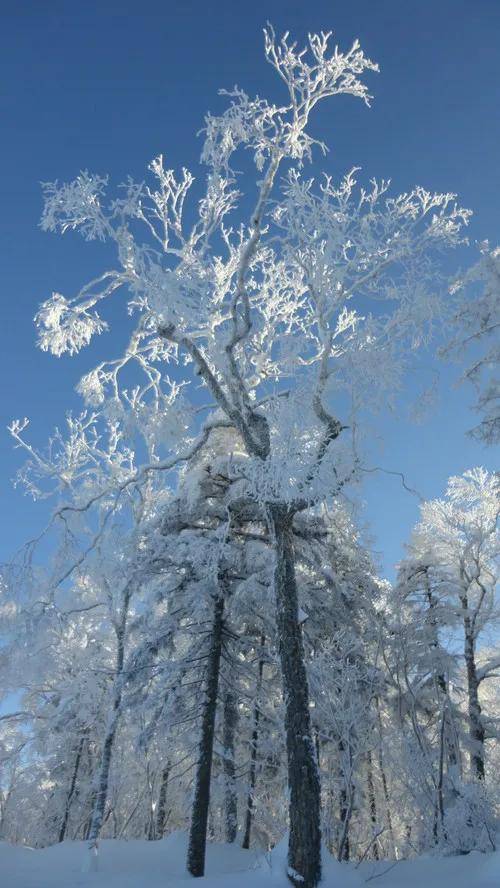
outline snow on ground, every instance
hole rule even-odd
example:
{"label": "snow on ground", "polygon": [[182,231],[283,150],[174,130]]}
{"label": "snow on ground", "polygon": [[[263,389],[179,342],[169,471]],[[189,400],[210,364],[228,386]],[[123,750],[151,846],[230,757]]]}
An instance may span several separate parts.
{"label": "snow on ground", "polygon": [[[185,888],[192,879],[185,871],[186,836],[175,833],[159,842],[110,840],[100,843],[98,871],[88,871],[88,852],[85,842],[70,842],[40,850],[35,850],[0,843],[0,888]],[[464,857],[440,858],[429,856],[393,864],[385,862],[375,863],[366,862],[356,869],[353,865],[339,864],[325,854],[323,888],[357,888],[372,884],[378,888],[488,888],[500,888],[500,852],[488,855],[474,853]],[[208,847],[206,877],[196,881],[200,888],[289,888],[290,884],[285,876],[286,862],[286,840],[268,856],[259,856],[235,846],[213,844]]]}

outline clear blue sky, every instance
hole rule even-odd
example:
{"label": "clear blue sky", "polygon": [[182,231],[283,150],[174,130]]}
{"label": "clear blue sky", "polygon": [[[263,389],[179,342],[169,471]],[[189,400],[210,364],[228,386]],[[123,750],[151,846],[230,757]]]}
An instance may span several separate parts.
{"label": "clear blue sky", "polygon": [[[119,182],[129,173],[140,179],[147,162],[161,150],[172,165],[195,165],[200,145],[195,136],[206,110],[218,108],[217,89],[238,83],[250,93],[273,94],[275,87],[270,68],[263,62],[261,29],[267,20],[302,40],[308,30],[332,29],[343,47],[359,36],[366,53],[380,64],[382,72],[369,80],[375,98],[370,112],[354,99],[332,101],[316,121],[316,132],[333,146],[327,165],[337,175],[356,164],[369,176],[391,177],[398,190],[419,183],[431,189],[458,191],[463,204],[476,210],[471,235],[500,241],[500,0],[349,0],[345,2],[268,0],[166,3],[155,0],[87,0],[83,2],[22,0],[2,6],[0,25],[0,218],[2,323],[0,327],[1,429],[14,417],[30,416],[33,438],[41,444],[69,408],[79,406],[72,387],[102,348],[108,354],[119,349],[120,329],[102,338],[94,351],[85,351],[76,359],[51,357],[36,350],[32,318],[39,302],[56,290],[69,295],[99,269],[105,251],[71,235],[61,238],[42,233],[37,226],[41,210],[40,181],[72,178],[83,168],[112,175]],[[428,498],[442,493],[448,476],[480,463],[492,469],[496,455],[467,440],[464,432],[475,420],[468,408],[470,392],[452,390],[456,369],[445,371],[437,410],[425,426],[409,426],[401,420],[387,420],[381,465],[405,472],[408,482]],[[366,485],[367,515],[389,574],[417,514],[417,503],[394,479],[382,476]],[[48,504],[35,505],[10,485],[21,458],[3,430],[0,435],[0,485],[2,528],[0,558],[4,559],[43,524]]]}

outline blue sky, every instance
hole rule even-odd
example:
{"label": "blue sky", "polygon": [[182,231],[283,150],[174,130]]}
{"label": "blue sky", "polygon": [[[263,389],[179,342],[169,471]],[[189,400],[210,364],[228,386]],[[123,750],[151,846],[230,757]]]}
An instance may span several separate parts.
{"label": "blue sky", "polygon": [[[36,350],[32,319],[38,304],[55,290],[68,295],[101,268],[106,248],[86,244],[77,236],[56,237],[40,232],[41,181],[72,178],[83,168],[110,175],[118,183],[129,173],[140,179],[149,160],[162,150],[170,165],[195,166],[201,146],[195,135],[207,110],[221,107],[216,90],[238,83],[250,93],[278,96],[271,70],[263,61],[261,28],[267,20],[301,40],[309,30],[332,29],[341,47],[358,37],[367,54],[381,65],[381,74],[369,77],[374,99],[371,110],[347,97],[327,104],[315,120],[314,131],[333,147],[325,166],[336,176],[356,164],[366,176],[391,177],[396,189],[405,190],[417,182],[431,189],[458,192],[462,203],[476,211],[470,236],[499,241],[500,167],[500,0],[364,0],[303,2],[270,0],[167,3],[150,1],[19,2],[3,5],[0,23],[0,225],[2,301],[0,430],[14,417],[30,416],[32,438],[41,445],[68,409],[79,407],[73,386],[99,353],[117,352],[121,341],[119,328],[76,358],[56,359]],[[376,460],[389,469],[403,471],[410,485],[429,498],[443,493],[447,477],[479,463],[493,469],[496,455],[465,438],[465,431],[475,420],[469,409],[471,392],[453,388],[457,368],[444,368],[440,401],[425,425],[411,426],[403,418],[383,417],[384,448]],[[418,503],[393,476],[371,476],[365,489],[366,516],[389,575],[418,512]],[[2,522],[0,560],[43,526],[49,504],[34,504],[10,483],[22,457],[12,447],[7,432],[0,431],[0,503]]]}

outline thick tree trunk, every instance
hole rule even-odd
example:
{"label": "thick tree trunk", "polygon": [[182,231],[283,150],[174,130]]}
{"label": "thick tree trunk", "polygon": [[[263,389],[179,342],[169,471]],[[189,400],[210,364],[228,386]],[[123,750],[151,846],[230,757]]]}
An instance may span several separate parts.
{"label": "thick tree trunk", "polygon": [[[242,844],[242,849],[249,849],[250,843],[254,806],[254,797],[256,782],[256,773],[258,742],[259,738],[260,705],[260,696],[262,683],[264,662],[262,654],[258,666],[258,675],[253,716],[253,725],[251,745],[251,754],[249,778],[249,788],[246,811],[244,836]],[[260,640],[260,648],[263,653],[265,642],[265,635],[262,634]]]}
{"label": "thick tree trunk", "polygon": [[208,657],[205,696],[203,707],[199,754],[195,782],[195,788],[189,837],[187,864],[188,871],[197,878],[204,875],[210,788],[218,688],[222,647],[224,600],[223,594],[219,591],[214,601],[214,607],[210,648]]}
{"label": "thick tree trunk", "polygon": [[78,745],[72,774],[70,786],[66,802],[64,814],[58,837],[58,842],[61,843],[64,841],[66,833],[69,816],[70,808],[75,789],[81,759],[85,740],[85,736],[82,736]]}
{"label": "thick tree trunk", "polygon": [[276,618],[285,707],[285,723],[288,766],[288,783],[290,796],[289,811],[290,833],[288,855],[288,875],[293,884],[302,888],[315,888],[321,877],[320,781],[311,732],[308,687],[301,628],[298,613],[298,597],[295,573],[292,524],[293,517],[284,506],[273,505],[269,507],[271,528],[274,537],[276,562],[274,580],[276,600]]}
{"label": "thick tree trunk", "polygon": [[163,838],[166,822],[166,806],[168,783],[170,771],[170,761],[167,761],[166,765],[162,770],[156,821],[156,838],[159,839]]}
{"label": "thick tree trunk", "polygon": [[479,684],[475,654],[475,641],[470,618],[465,614],[464,619],[465,640],[464,651],[467,677],[469,733],[471,741],[471,750],[470,757],[472,774],[479,780],[484,780],[485,774],[484,746],[485,736],[485,731],[482,719],[482,712],[479,700]]}
{"label": "thick tree trunk", "polygon": [[236,839],[238,825],[237,806],[237,797],[235,777],[235,735],[238,715],[237,711],[235,694],[231,690],[227,690],[224,696],[223,719],[223,765],[225,784],[225,834],[227,843],[233,843]]}

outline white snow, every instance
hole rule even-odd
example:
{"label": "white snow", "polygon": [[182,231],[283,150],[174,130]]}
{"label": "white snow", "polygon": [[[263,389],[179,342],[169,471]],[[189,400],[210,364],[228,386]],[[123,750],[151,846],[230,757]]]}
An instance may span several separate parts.
{"label": "white snow", "polygon": [[[98,871],[88,872],[88,850],[85,842],[69,842],[39,850],[0,843],[0,879],[2,888],[181,888],[194,881],[185,871],[186,835],[174,833],[160,842],[109,840],[100,842]],[[366,862],[356,869],[354,865],[337,863],[328,854],[324,854],[324,888],[357,888],[372,883],[379,888],[486,888],[500,887],[500,853],[482,854],[475,852],[469,855],[443,858],[427,856],[394,864],[382,861],[378,863]],[[291,888],[286,875],[286,838],[268,856],[242,850],[238,845],[208,845],[206,877],[196,881],[203,888]]]}

